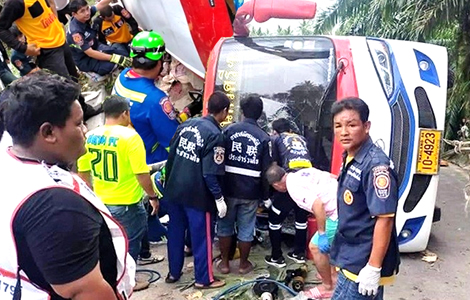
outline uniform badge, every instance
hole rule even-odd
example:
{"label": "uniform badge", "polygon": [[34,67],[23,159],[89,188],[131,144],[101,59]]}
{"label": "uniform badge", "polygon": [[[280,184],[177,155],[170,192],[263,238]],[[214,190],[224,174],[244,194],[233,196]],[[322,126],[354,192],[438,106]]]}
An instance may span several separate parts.
{"label": "uniform badge", "polygon": [[160,100],[160,104],[164,113],[168,116],[169,119],[173,120],[176,118],[176,114],[172,103],[171,102],[168,97],[165,97]]}
{"label": "uniform badge", "polygon": [[343,193],[343,198],[344,202],[348,205],[351,205],[353,202],[353,195],[351,191],[349,190],[345,190],[344,195]]}
{"label": "uniform badge", "polygon": [[223,147],[217,146],[219,147],[214,147],[214,162],[219,165],[223,163],[224,161],[225,149]]}
{"label": "uniform badge", "polygon": [[129,19],[131,16],[129,12],[125,9],[122,9],[121,12],[121,14],[124,18]]}
{"label": "uniform badge", "polygon": [[81,47],[82,45],[83,47],[84,41],[81,34],[79,33],[74,33],[72,36],[73,40],[76,45]]}
{"label": "uniform badge", "polygon": [[23,65],[21,61],[22,60],[15,60],[14,63],[17,68],[21,70],[23,69]]}
{"label": "uniform badge", "polygon": [[379,166],[372,169],[374,178],[374,187],[377,197],[380,198],[385,199],[389,197],[390,193],[390,175],[387,166]]}

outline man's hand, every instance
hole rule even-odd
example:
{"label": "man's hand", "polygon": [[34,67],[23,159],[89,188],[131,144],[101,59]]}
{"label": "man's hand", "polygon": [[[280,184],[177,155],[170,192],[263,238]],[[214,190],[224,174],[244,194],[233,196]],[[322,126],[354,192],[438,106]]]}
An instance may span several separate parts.
{"label": "man's hand", "polygon": [[219,218],[224,218],[227,212],[227,206],[224,200],[224,199],[223,195],[221,198],[217,199],[216,200],[216,204]]}
{"label": "man's hand", "polygon": [[149,202],[153,209],[152,210],[151,214],[152,216],[157,214],[158,213],[159,205],[159,200],[157,199],[149,199]]}
{"label": "man's hand", "polygon": [[369,296],[376,295],[378,291],[380,278],[381,274],[381,268],[377,268],[367,264],[359,273],[355,283],[359,283],[358,290],[359,293],[365,296]]}
{"label": "man's hand", "polygon": [[323,234],[319,234],[318,245],[318,247],[321,253],[325,254],[329,253],[330,249],[330,246],[327,234],[325,233],[321,233]]}
{"label": "man's hand", "polygon": [[269,209],[272,205],[272,200],[268,198],[269,199],[267,199],[263,201],[263,206],[264,204],[265,208]]}
{"label": "man's hand", "polygon": [[116,54],[112,54],[110,61],[111,62],[119,65],[125,68],[130,67],[132,64],[132,59],[128,57],[123,56]]}
{"label": "man's hand", "polygon": [[40,54],[40,48],[37,47],[36,44],[27,44],[27,48],[25,54],[28,56],[39,56]]}

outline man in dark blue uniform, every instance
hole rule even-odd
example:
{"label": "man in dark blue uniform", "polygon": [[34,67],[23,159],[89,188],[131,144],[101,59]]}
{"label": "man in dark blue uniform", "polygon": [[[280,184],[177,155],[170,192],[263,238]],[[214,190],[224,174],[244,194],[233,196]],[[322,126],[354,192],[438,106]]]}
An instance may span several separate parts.
{"label": "man in dark blue uniform", "polygon": [[210,96],[208,103],[208,116],[201,118],[190,119],[179,126],[170,144],[170,149],[166,167],[166,178],[165,195],[168,200],[168,211],[170,219],[168,229],[168,247],[169,273],[166,279],[167,284],[175,282],[180,278],[184,260],[184,248],[185,230],[189,228],[193,249],[195,274],[195,288],[217,288],[225,285],[225,281],[214,279],[212,265],[212,245],[214,213],[217,209],[219,218],[224,218],[227,208],[217,176],[224,175],[224,159],[225,151],[222,132],[219,124],[227,117],[230,101],[224,93],[216,92]]}
{"label": "man in dark blue uniform", "polygon": [[70,22],[66,37],[67,43],[71,46],[72,54],[75,63],[80,70],[84,72],[93,72],[102,75],[108,74],[114,70],[117,64],[123,67],[130,67],[132,60],[126,56],[128,55],[127,51],[121,48],[117,48],[103,44],[98,39],[98,32],[91,27],[90,22],[91,17],[101,8],[109,4],[112,0],[104,0],[100,2],[95,6],[90,7],[85,0],[74,0],[69,5],[73,17]]}
{"label": "man in dark blue uniform", "polygon": [[370,124],[368,120],[369,110],[366,103],[358,98],[348,98],[333,104],[332,111],[335,137],[341,144],[345,150],[342,168],[338,179],[339,183],[337,192],[339,221],[337,233],[331,249],[331,261],[339,270],[337,285],[332,299],[338,300],[363,299],[383,299],[383,285],[393,283],[394,276],[397,272],[400,260],[395,225],[395,216],[398,200],[398,193],[397,176],[393,169],[393,164],[384,152],[373,143],[369,135]]}
{"label": "man in dark blue uniform", "polygon": [[[281,246],[282,224],[285,219],[293,209],[295,213],[295,231],[294,250],[287,253],[288,258],[297,263],[305,263],[305,254],[307,234],[307,219],[309,213],[296,205],[287,192],[282,193],[274,190],[272,198],[273,200],[272,206],[269,211],[268,219],[269,225],[269,234],[272,247],[271,255],[265,256],[265,262],[270,265],[281,268],[286,266],[285,260],[282,254]],[[304,137],[298,134],[292,132],[290,123],[287,119],[281,118],[272,122],[272,128],[277,134],[273,141],[273,160],[288,172],[292,172],[304,168],[312,168],[310,153],[307,147],[307,143]]]}
{"label": "man in dark blue uniform", "polygon": [[231,125],[224,130],[224,135],[226,152],[225,173],[224,179],[225,183],[224,193],[227,201],[227,216],[218,222],[218,233],[222,259],[217,268],[224,274],[229,273],[229,255],[236,221],[238,229],[237,235],[240,257],[239,274],[245,274],[251,272],[254,266],[248,259],[256,221],[256,212],[259,200],[269,200],[269,185],[266,180],[264,174],[271,164],[271,144],[269,136],[259,126],[257,122],[263,111],[263,102],[260,97],[251,96],[241,100],[240,105],[243,116],[243,121]]}

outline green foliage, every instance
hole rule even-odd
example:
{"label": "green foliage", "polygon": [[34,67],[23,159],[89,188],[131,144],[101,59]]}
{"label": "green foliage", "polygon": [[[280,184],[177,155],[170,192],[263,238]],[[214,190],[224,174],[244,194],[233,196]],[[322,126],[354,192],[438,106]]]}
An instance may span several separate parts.
{"label": "green foliage", "polygon": [[451,139],[455,137],[461,121],[463,117],[470,118],[470,2],[466,0],[337,0],[335,4],[318,15],[313,30],[315,34],[333,34],[371,36],[431,43],[446,46],[448,50],[449,62],[449,68],[453,70],[454,86],[448,90],[448,103],[446,115],[446,138]]}

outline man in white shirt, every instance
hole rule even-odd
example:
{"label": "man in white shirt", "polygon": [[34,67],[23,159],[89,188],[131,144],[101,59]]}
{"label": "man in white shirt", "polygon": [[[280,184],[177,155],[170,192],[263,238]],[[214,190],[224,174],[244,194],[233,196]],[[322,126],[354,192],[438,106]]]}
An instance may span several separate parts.
{"label": "man in white shirt", "polygon": [[295,172],[288,173],[282,168],[274,164],[267,170],[266,175],[268,182],[279,192],[288,192],[290,196],[299,207],[314,214],[316,218],[318,230],[312,238],[309,244],[309,248],[313,256],[315,265],[322,280],[322,284],[304,293],[308,298],[318,299],[329,298],[332,296],[336,279],[336,272],[330,265],[328,253],[336,231],[338,222],[337,205],[336,195],[337,191],[337,183],[336,176],[330,173],[319,170],[315,168],[305,168]]}

